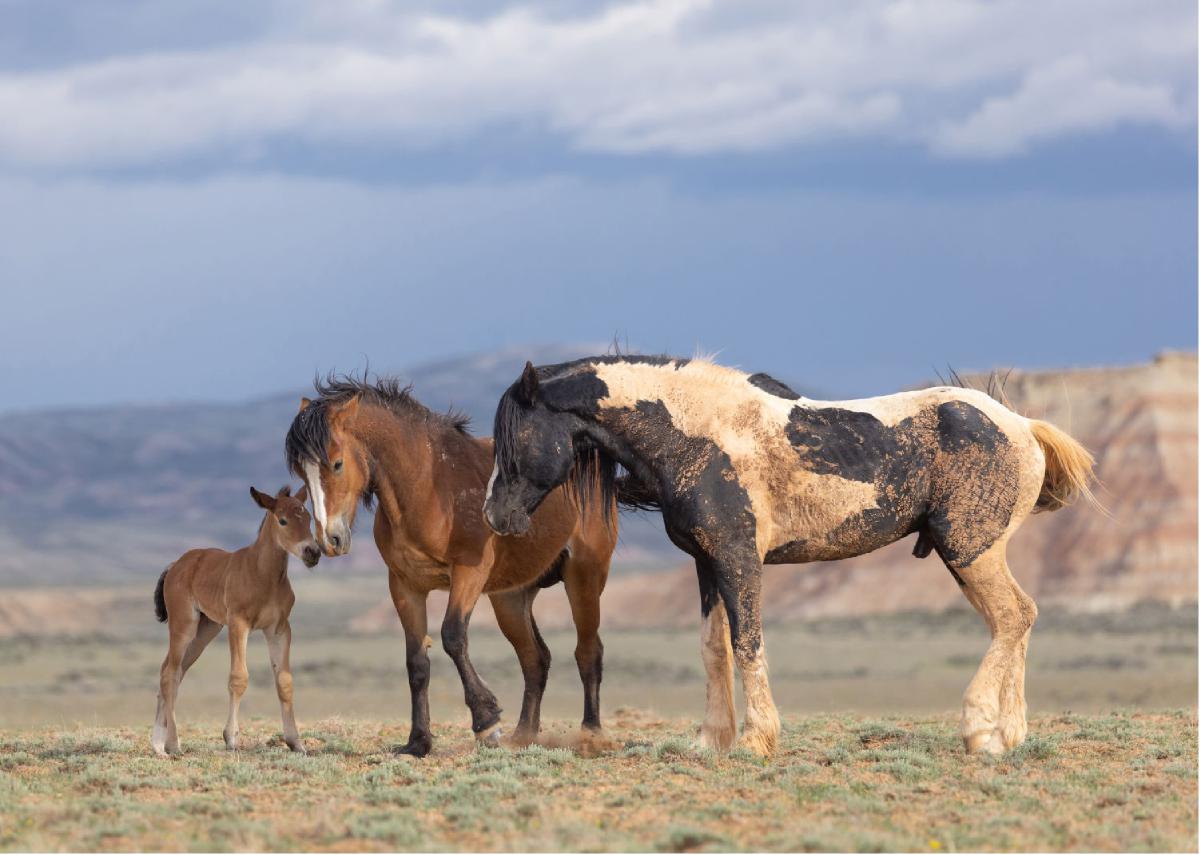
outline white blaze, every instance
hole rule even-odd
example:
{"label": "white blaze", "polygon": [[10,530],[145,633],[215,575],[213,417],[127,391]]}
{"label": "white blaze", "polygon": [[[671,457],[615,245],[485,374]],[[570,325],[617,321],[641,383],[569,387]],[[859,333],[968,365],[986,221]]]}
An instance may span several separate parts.
{"label": "white blaze", "polygon": [[487,485],[487,489],[485,495],[485,503],[491,499],[494,485],[498,475],[498,462],[495,463]]}
{"label": "white blaze", "polygon": [[304,464],[305,477],[308,483],[315,516],[324,533],[327,529],[327,516],[319,468],[316,463],[307,460]]}

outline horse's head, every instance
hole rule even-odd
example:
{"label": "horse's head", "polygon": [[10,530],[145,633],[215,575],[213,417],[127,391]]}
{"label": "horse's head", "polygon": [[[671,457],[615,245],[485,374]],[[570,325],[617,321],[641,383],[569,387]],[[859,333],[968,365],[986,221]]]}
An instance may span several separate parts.
{"label": "horse's head", "polygon": [[311,518],[305,506],[308,495],[307,487],[303,487],[295,496],[290,495],[290,487],[284,486],[274,497],[251,486],[250,493],[255,502],[268,513],[262,525],[269,526],[273,540],[279,547],[302,560],[307,567],[312,568],[319,562],[320,552],[311,532]]}
{"label": "horse's head", "polygon": [[289,430],[285,445],[288,465],[292,472],[303,478],[310,495],[317,524],[317,537],[325,554],[331,557],[348,553],[351,547],[351,533],[359,500],[370,496],[370,469],[366,448],[351,430],[359,410],[360,396],[356,394],[342,401],[311,400],[304,398]]}
{"label": "horse's head", "polygon": [[530,517],[550,492],[567,481],[571,475],[576,461],[576,439],[583,421],[571,412],[556,409],[540,390],[538,372],[528,361],[521,378],[504,393],[499,403],[494,426],[495,462],[484,504],[486,522],[498,535],[523,534],[530,528]]}

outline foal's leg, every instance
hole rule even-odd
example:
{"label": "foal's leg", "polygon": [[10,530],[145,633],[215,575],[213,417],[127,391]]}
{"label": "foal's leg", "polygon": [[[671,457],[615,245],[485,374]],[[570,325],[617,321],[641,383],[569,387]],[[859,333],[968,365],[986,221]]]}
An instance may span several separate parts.
{"label": "foal's leg", "polygon": [[389,572],[389,588],[395,608],[403,626],[406,644],[406,663],[411,699],[411,728],[407,743],[395,750],[399,753],[423,757],[429,753],[432,743],[428,698],[428,688],[430,676],[430,664],[427,651],[430,643],[427,633],[427,595],[409,590],[394,572]]}
{"label": "foal's leg", "polygon": [[160,689],[158,697],[155,723],[152,733],[152,748],[158,755],[175,754],[180,752],[178,741],[174,711],[179,685],[182,679],[186,653],[197,633],[199,623],[198,614],[194,608],[176,608],[169,612],[169,649],[160,670]]}
{"label": "foal's leg", "polygon": [[187,672],[211,642],[220,632],[222,625],[201,614],[199,618],[199,623],[195,637],[189,645],[185,653],[182,664],[182,675],[185,676]]}
{"label": "foal's leg", "polygon": [[455,664],[463,684],[465,701],[471,712],[472,728],[478,742],[497,743],[501,735],[499,726],[501,709],[495,696],[478,675],[468,655],[468,629],[470,617],[487,579],[487,572],[479,567],[455,566],[452,571],[449,600],[441,634],[444,648]]}
{"label": "foal's leg", "polygon": [[571,557],[563,570],[563,580],[577,634],[575,656],[584,691],[584,710],[581,729],[595,733],[601,732],[600,705],[600,688],[603,666],[603,645],[599,635],[600,618],[600,598],[608,576],[608,560],[592,561]]}
{"label": "foal's leg", "polygon": [[746,708],[745,720],[739,746],[761,756],[771,755],[776,749],[781,726],[768,681],[767,664],[761,628],[761,588],[762,566],[756,554],[743,550],[743,557],[730,559],[716,558],[706,563],[708,568],[698,567],[703,577],[706,568],[711,573],[726,608],[734,659],[742,679]]}
{"label": "foal's leg", "polygon": [[702,657],[707,675],[705,717],[700,729],[699,744],[701,748],[723,751],[731,747],[737,735],[736,714],[733,695],[734,685],[733,658],[727,614],[716,587],[712,573],[701,569],[698,562],[698,576],[700,584],[702,621],[701,638]]}
{"label": "foal's leg", "polygon": [[540,707],[546,684],[552,655],[538,631],[532,612],[532,606],[538,591],[536,587],[489,595],[499,627],[516,652],[524,679],[524,692],[519,720],[510,741],[516,745],[525,746],[534,742],[540,729]]}
{"label": "foal's leg", "polygon": [[992,642],[965,693],[960,732],[969,753],[986,752],[997,754],[1022,742],[1027,731],[1024,697],[1024,660],[1029,635],[1037,614],[1036,606],[1011,575],[1005,559],[1005,542],[998,542],[964,568],[954,568],[963,582],[964,595],[987,621],[992,634]]}
{"label": "foal's leg", "polygon": [[238,714],[241,699],[248,685],[248,674],[246,660],[246,651],[249,628],[247,623],[239,619],[232,619],[229,625],[229,639],[231,658],[231,667],[228,685],[230,698],[228,717],[223,735],[228,749],[237,750],[239,733]]}
{"label": "foal's leg", "polygon": [[285,619],[273,629],[263,630],[267,640],[269,654],[275,677],[277,693],[280,702],[283,732],[285,742],[292,751],[306,753],[296,725],[293,706],[293,685],[290,664],[291,631],[289,622]]}

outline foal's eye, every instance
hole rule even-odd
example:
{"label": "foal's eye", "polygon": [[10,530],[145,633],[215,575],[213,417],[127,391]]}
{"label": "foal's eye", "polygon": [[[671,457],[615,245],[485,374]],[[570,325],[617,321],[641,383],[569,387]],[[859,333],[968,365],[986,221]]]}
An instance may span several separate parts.
{"label": "foal's eye", "polygon": [[335,472],[341,472],[343,468],[343,460],[339,459],[334,464],[333,468]]}
{"label": "foal's eye", "polygon": [[288,521],[284,518],[278,518],[279,525],[282,526],[286,526]]}

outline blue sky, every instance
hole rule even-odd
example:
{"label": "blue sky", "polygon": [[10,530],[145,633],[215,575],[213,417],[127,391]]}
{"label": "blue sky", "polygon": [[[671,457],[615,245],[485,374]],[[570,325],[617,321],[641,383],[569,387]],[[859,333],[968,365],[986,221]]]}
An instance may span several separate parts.
{"label": "blue sky", "polygon": [[200,2],[7,0],[0,4],[0,272],[6,315],[0,345],[0,410],[52,405],[245,397],[302,387],[318,368],[400,368],[430,359],[528,343],[625,339],[642,351],[717,351],[723,361],[838,394],[876,394],[924,379],[936,368],[1041,367],[1142,361],[1162,348],[1196,348],[1196,12],[1193,2],[796,2],[676,0],[600,3]]}

